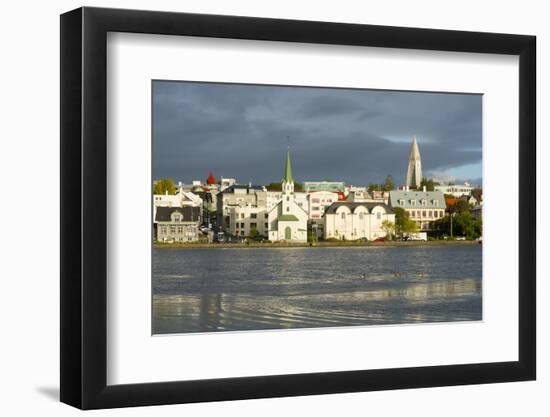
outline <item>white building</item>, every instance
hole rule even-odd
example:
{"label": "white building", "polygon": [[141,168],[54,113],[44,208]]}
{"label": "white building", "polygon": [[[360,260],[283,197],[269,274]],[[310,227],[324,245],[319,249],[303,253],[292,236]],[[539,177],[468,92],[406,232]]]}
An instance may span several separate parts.
{"label": "white building", "polygon": [[268,239],[269,226],[268,213],[265,206],[260,207],[250,204],[245,204],[247,205],[233,206],[228,208],[229,221],[228,228],[225,230],[230,234],[234,236],[244,237],[253,235],[252,231],[255,230],[261,235]]}
{"label": "white building", "polygon": [[156,218],[157,207],[201,207],[202,205],[202,199],[198,196],[190,192],[179,189],[175,195],[163,194],[153,194],[153,219],[157,219]]}
{"label": "white building", "polygon": [[463,184],[457,185],[440,185],[434,186],[434,191],[438,191],[444,194],[448,194],[458,198],[464,195],[470,195],[475,187],[474,187],[467,182]]}
{"label": "white building", "polygon": [[286,241],[307,242],[307,225],[308,215],[307,211],[296,202],[296,195],[294,191],[294,181],[292,177],[290,155],[290,150],[287,150],[287,154],[285,166],[284,177],[282,183],[282,187],[281,200],[269,210],[268,214],[269,240],[274,241]]}
{"label": "white building", "polygon": [[374,240],[381,237],[386,237],[387,231],[382,227],[385,220],[395,224],[395,215],[392,210],[388,205],[381,203],[366,203],[336,202],[326,209],[324,216],[324,227],[326,239],[332,238],[344,240],[354,240],[361,239]]}

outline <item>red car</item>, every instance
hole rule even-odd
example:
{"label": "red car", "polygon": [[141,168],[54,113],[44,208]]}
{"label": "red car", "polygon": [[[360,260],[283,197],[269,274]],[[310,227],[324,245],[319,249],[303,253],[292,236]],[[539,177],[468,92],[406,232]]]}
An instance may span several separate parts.
{"label": "red car", "polygon": [[385,237],[381,237],[374,239],[373,242],[381,242],[385,241]]}

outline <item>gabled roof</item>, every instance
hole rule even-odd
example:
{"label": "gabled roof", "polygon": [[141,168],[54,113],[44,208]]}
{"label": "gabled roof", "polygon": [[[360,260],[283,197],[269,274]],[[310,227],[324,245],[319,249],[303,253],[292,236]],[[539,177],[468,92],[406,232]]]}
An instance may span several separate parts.
{"label": "gabled roof", "polygon": [[182,207],[157,207],[156,210],[155,222],[171,222],[171,215],[175,212],[181,213],[183,216],[183,221],[187,221],[190,222],[195,221],[199,221],[201,208],[199,207],[184,206]]}
{"label": "gabled roof", "polygon": [[362,206],[366,208],[370,214],[373,208],[379,206],[384,208],[389,215],[394,213],[390,206],[383,203],[373,202],[349,202],[345,201],[343,202],[337,202],[333,203],[325,210],[325,214],[334,214],[338,208],[344,206],[349,208],[353,212],[357,207]]}
{"label": "gabled roof", "polygon": [[[423,207],[426,208],[445,208],[446,206],[445,198],[443,193],[439,191],[415,191],[417,190],[409,191],[395,190],[390,192],[389,204],[393,207],[406,208],[410,208],[414,209]],[[420,205],[421,200],[426,200],[428,205],[424,206]],[[433,200],[437,201],[437,205],[432,203]],[[404,200],[404,204],[400,204],[400,200]],[[412,204],[411,201],[415,201],[415,204]]]}

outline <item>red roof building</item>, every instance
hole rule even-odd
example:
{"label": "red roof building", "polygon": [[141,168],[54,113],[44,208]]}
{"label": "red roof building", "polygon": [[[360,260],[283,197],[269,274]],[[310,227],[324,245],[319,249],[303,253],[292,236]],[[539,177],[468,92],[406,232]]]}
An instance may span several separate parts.
{"label": "red roof building", "polygon": [[211,185],[216,184],[216,179],[213,175],[211,171],[210,171],[206,181],[208,185]]}

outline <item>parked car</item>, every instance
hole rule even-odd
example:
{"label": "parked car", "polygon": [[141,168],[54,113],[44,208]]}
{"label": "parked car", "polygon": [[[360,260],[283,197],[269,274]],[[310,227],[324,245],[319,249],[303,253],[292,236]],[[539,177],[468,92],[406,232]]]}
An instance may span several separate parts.
{"label": "parked car", "polygon": [[381,242],[385,241],[385,237],[379,237],[373,240],[375,242]]}

